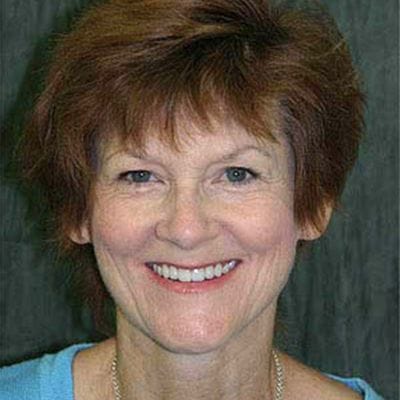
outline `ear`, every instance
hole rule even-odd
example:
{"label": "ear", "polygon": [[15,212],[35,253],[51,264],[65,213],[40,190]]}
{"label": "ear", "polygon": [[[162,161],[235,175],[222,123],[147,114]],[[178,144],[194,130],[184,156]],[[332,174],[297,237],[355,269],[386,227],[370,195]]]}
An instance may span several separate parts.
{"label": "ear", "polygon": [[88,221],[84,221],[84,222],[81,226],[76,229],[73,230],[69,235],[69,237],[74,243],[83,245],[84,244],[91,243],[91,236]]}
{"label": "ear", "polygon": [[300,228],[300,235],[299,239],[302,240],[310,241],[318,239],[325,232],[327,228],[333,212],[333,206],[327,204],[322,207],[319,217],[319,223],[316,227],[312,222],[308,222]]}

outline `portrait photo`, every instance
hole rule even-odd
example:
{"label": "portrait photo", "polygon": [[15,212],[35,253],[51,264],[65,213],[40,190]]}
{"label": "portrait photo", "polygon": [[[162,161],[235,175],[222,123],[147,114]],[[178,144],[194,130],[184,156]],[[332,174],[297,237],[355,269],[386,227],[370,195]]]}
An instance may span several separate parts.
{"label": "portrait photo", "polygon": [[3,0],[1,7],[0,260],[0,400],[383,400],[398,400],[399,393],[399,5],[397,0]]}

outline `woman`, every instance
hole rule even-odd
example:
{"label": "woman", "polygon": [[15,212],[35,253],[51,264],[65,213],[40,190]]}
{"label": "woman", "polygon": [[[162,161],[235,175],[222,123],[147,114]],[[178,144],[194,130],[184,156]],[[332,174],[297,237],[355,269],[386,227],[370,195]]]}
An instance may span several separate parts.
{"label": "woman", "polygon": [[356,156],[362,125],[362,96],[347,48],[332,22],[321,12],[298,11],[255,0],[165,1],[141,1],[113,0],[90,9],[58,46],[45,88],[36,105],[23,142],[25,178],[42,186],[54,217],[54,235],[63,253],[79,263],[88,283],[86,290],[97,310],[108,294],[116,304],[116,336],[96,345],[76,345],[57,354],[3,369],[0,375],[1,399],[204,399],[380,399],[365,382],[324,375],[301,364],[273,347],[277,300],[291,271],[298,247],[319,237],[325,230]]}

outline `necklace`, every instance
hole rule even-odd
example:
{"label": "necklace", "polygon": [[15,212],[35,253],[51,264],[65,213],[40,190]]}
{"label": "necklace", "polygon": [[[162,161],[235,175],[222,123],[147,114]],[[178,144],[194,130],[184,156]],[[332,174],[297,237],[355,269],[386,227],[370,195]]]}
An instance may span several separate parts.
{"label": "necklace", "polygon": [[[274,400],[283,400],[284,382],[284,371],[278,355],[276,351],[272,349],[273,360],[274,358],[274,363],[276,371],[276,379]],[[115,355],[112,362],[111,367],[111,371],[112,383],[115,400],[122,400],[122,396],[121,394],[118,376],[117,365],[118,367],[117,356]]]}

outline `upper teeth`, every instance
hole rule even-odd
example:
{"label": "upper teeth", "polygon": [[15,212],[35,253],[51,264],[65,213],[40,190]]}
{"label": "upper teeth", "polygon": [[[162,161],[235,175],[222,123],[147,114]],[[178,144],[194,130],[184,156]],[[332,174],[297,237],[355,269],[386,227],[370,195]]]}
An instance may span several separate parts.
{"label": "upper teeth", "polygon": [[182,282],[197,282],[204,281],[205,279],[209,280],[227,273],[234,268],[237,264],[237,260],[232,260],[226,263],[218,263],[214,265],[210,265],[204,268],[187,269],[179,268],[171,265],[165,264],[160,264],[152,263],[151,265],[154,271],[155,272],[162,277],[173,280],[178,280]]}

